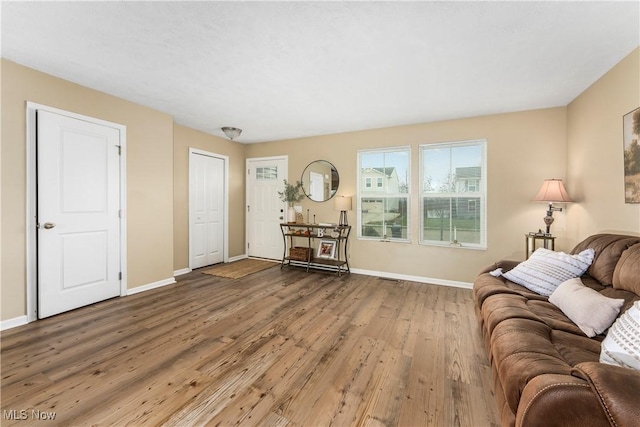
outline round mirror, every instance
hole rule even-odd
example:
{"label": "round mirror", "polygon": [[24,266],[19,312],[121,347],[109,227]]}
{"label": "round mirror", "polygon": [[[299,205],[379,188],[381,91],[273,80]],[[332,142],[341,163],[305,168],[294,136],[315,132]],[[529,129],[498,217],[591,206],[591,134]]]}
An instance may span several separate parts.
{"label": "round mirror", "polygon": [[336,168],[330,162],[323,160],[317,160],[309,164],[304,170],[302,175],[303,191],[308,198],[314,201],[322,202],[330,199],[336,194],[339,183],[339,176]]}

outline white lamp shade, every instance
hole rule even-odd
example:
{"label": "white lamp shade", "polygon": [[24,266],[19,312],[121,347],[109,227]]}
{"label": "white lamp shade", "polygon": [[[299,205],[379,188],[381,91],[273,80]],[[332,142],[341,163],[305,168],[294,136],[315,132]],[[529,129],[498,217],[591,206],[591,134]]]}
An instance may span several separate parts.
{"label": "white lamp shade", "polygon": [[532,201],[549,202],[572,202],[571,198],[569,197],[562,180],[560,179],[548,179],[543,182],[542,186],[537,194]]}
{"label": "white lamp shade", "polygon": [[338,211],[347,211],[351,210],[352,206],[352,197],[348,196],[336,196],[334,199],[334,209]]}

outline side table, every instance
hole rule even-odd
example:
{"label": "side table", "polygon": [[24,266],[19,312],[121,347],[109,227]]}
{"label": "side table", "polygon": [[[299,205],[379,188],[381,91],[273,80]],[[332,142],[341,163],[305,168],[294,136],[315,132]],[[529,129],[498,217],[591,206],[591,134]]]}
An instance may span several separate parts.
{"label": "side table", "polygon": [[555,237],[548,235],[541,235],[525,234],[525,249],[526,259],[528,259],[533,252],[538,248],[538,242],[543,242],[539,247],[543,247],[550,250],[555,250]]}

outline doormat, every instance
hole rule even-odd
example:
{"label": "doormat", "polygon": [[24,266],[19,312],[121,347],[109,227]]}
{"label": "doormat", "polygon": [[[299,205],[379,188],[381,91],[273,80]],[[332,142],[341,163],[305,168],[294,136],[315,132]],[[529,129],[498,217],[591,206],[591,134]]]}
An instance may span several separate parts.
{"label": "doormat", "polygon": [[227,278],[236,279],[279,265],[275,262],[255,259],[244,259],[242,260],[226,264],[221,264],[210,269],[202,271],[202,273]]}

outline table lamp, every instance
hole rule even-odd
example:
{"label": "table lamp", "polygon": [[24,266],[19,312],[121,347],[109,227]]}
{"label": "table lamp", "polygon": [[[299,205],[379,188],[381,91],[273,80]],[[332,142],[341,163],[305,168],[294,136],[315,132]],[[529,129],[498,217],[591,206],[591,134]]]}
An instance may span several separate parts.
{"label": "table lamp", "polygon": [[344,226],[348,225],[347,214],[347,210],[351,210],[352,204],[352,197],[348,196],[336,196],[334,199],[334,209],[340,212],[340,216],[339,225]]}
{"label": "table lamp", "polygon": [[554,222],[553,213],[555,211],[562,211],[562,208],[552,206],[554,202],[559,203],[573,202],[568,195],[562,180],[560,179],[545,179],[542,186],[537,194],[532,201],[548,202],[548,207],[544,221],[546,225],[546,234],[550,236],[550,225]]}

